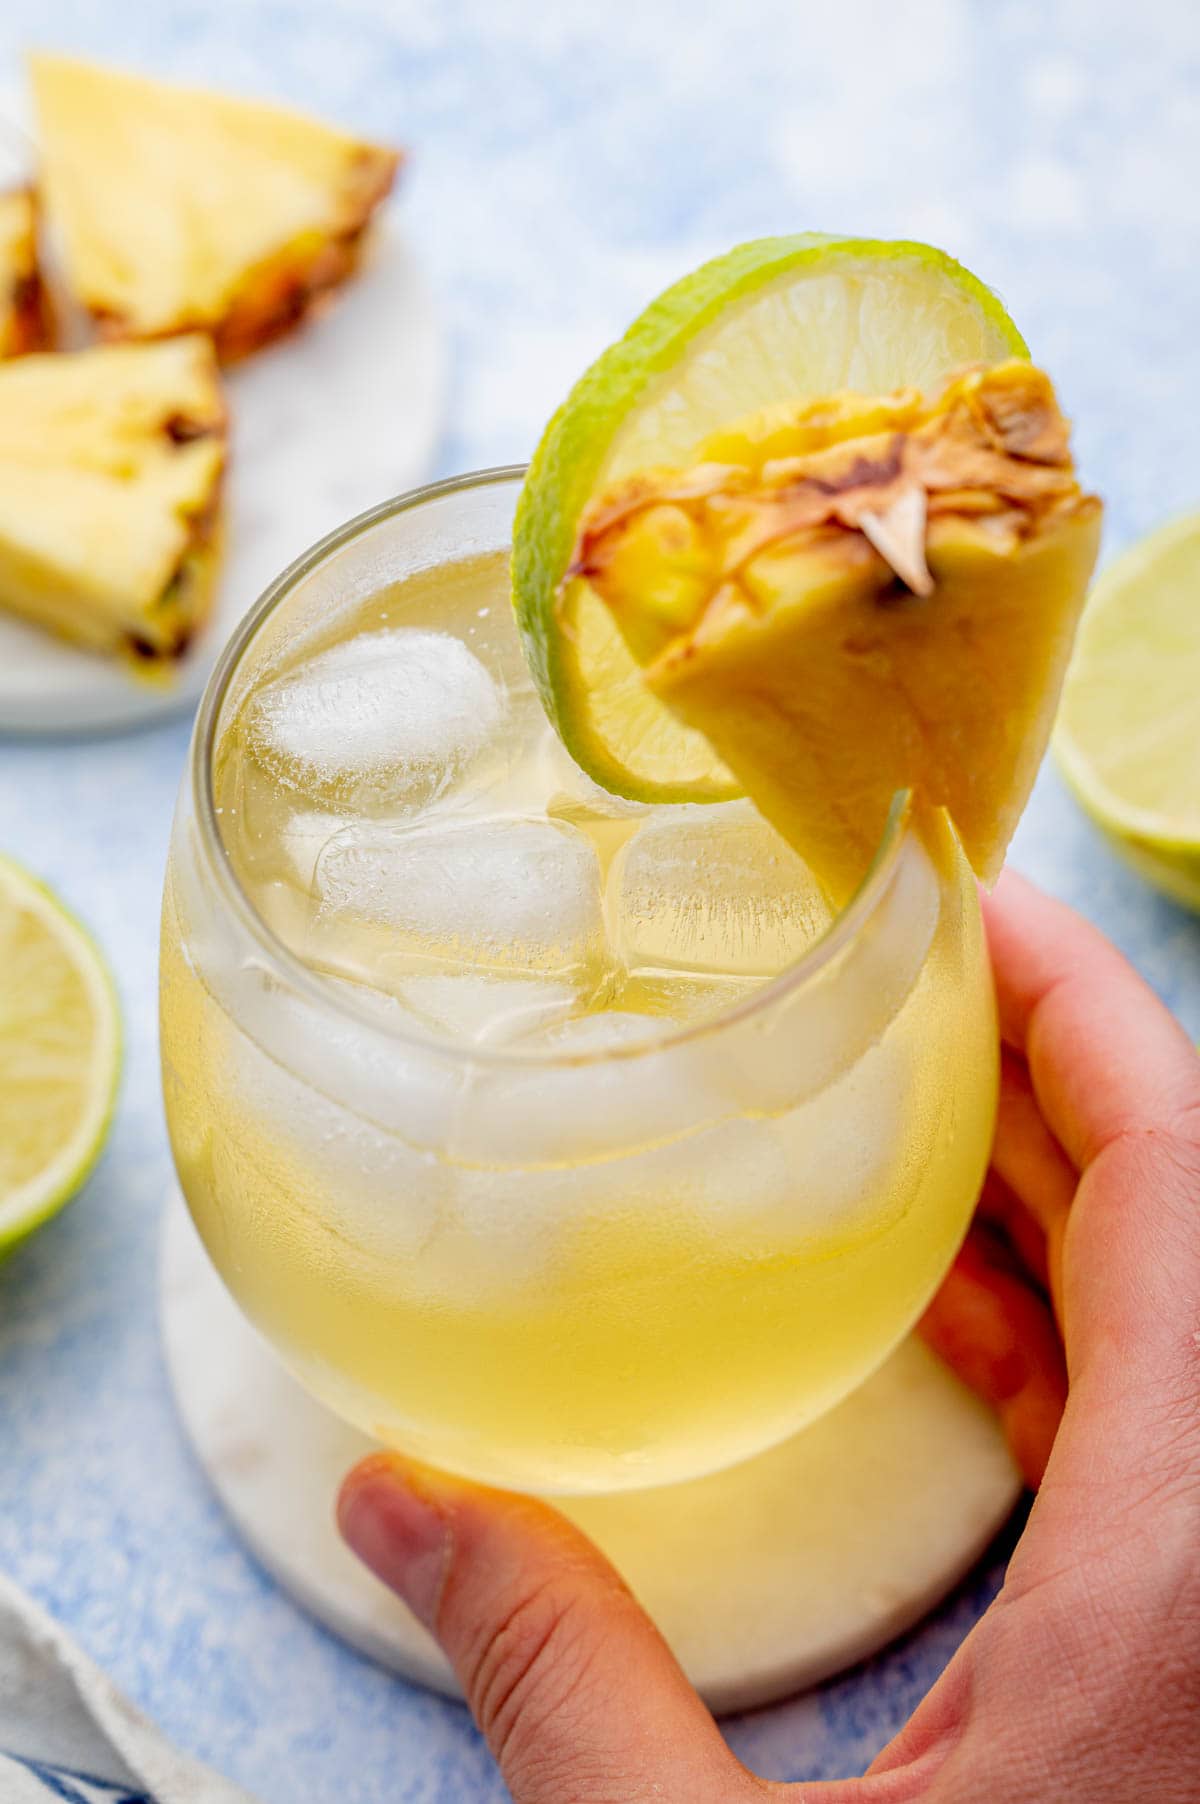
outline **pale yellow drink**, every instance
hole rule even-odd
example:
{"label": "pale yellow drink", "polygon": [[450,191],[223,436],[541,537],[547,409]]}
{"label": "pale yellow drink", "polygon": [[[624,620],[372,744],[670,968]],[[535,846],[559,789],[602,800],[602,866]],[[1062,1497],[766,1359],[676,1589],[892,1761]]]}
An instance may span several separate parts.
{"label": "pale yellow drink", "polygon": [[[975,884],[944,821],[896,819],[861,895],[836,923],[802,862],[742,803],[709,811],[649,809],[604,796],[575,768],[549,732],[525,672],[507,604],[504,532],[517,482],[512,478],[436,497],[438,562],[428,565],[418,508],[349,538],[262,616],[201,725],[213,779],[182,798],[165,896],[162,981],[165,1090],[175,1159],[193,1215],[216,1266],[247,1313],[311,1389],[366,1431],[439,1464],[497,1482],[550,1491],[603,1490],[685,1478],[756,1452],[826,1409],[866,1375],[914,1322],[961,1240],[985,1164],[995,1108],[996,1036]],[[448,556],[455,534],[483,555]],[[400,581],[370,583],[382,562]]]}

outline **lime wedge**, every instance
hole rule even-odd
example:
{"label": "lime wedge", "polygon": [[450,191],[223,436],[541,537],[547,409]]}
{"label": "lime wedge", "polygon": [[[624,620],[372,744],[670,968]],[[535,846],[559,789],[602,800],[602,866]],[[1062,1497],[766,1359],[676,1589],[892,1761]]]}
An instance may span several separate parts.
{"label": "lime wedge", "polygon": [[10,1250],[75,1194],[95,1164],[104,1143],[114,1103],[120,1063],[120,1016],[111,977],[95,942],[53,894],[14,862],[0,857],[0,1253]]}
{"label": "lime wedge", "polygon": [[1170,522],[1129,549],[1106,569],[1088,599],[1068,672],[1054,738],[1056,757],[1069,786],[1115,847],[1142,875],[1181,903],[1200,911],[1200,518],[1199,514]]}
{"label": "lime wedge", "polygon": [[581,379],[549,425],[532,462],[517,515],[513,562],[514,602],[530,665],[548,712],[575,761],[608,790],[638,800],[706,801],[737,793],[733,778],[701,735],[677,721],[645,688],[634,660],[598,596],[580,579],[564,582],[581,515],[593,495],[621,477],[656,465],[686,462],[689,452],[724,425],[781,402],[848,389],[876,395],[904,386],[928,389],[954,368],[1025,354],[1025,345],[994,294],[952,259],[927,245],[807,234],[753,241],[702,267],[660,296]]}

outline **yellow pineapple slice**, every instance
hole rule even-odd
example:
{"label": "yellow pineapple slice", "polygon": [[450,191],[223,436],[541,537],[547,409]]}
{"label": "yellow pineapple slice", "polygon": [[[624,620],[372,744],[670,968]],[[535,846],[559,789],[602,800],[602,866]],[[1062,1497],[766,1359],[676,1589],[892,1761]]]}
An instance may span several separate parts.
{"label": "yellow pineapple slice", "polygon": [[46,347],[51,335],[50,316],[40,272],[37,241],[37,207],[34,193],[27,187],[0,193],[0,358],[13,357]]}
{"label": "yellow pineapple slice", "polygon": [[977,873],[994,880],[1041,761],[1098,544],[1102,508],[1076,482],[1065,424],[1048,378],[1026,362],[1015,360],[956,376],[931,403],[912,390],[885,397],[833,396],[741,422],[699,448],[693,468],[644,472],[596,497],[583,517],[568,580],[584,578],[607,604],[653,693],[709,743],[774,824],[813,864],[839,900],[862,878],[881,836],[893,795],[904,788],[948,809]]}
{"label": "yellow pineapple slice", "polygon": [[226,415],[212,341],[200,333],[153,345],[102,346],[71,354],[26,356],[0,366],[0,605],[79,644],[106,652],[126,652],[147,660],[166,660],[182,651],[207,613],[216,571],[219,493],[226,451]]}
{"label": "yellow pineapple slice", "polygon": [[224,360],[243,355],[294,324],[316,298],[352,273],[366,222],[393,183],[399,155],[284,108],[169,84],[59,56],[40,54],[30,59],[49,215],[61,236],[66,277],[106,338],[152,338],[200,328],[212,333]]}

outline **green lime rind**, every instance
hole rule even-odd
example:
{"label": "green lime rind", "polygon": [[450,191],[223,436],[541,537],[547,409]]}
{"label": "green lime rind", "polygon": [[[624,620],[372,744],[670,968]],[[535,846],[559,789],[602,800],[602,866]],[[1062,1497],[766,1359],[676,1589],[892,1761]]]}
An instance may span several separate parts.
{"label": "green lime rind", "polygon": [[1106,567],[1091,591],[1067,674],[1053,739],[1056,762],[1069,788],[1118,854],[1143,878],[1182,905],[1200,913],[1200,792],[1196,784],[1200,743],[1196,698],[1200,685],[1200,621],[1194,600],[1200,581],[1200,513],[1169,520],[1127,548]]}
{"label": "green lime rind", "polygon": [[1105,836],[1115,851],[1139,876],[1179,905],[1200,914],[1200,853],[1173,852],[1160,846],[1122,835],[1102,825]]}
{"label": "green lime rind", "polygon": [[[91,1174],[106,1145],[116,1106],[123,1060],[123,1038],[120,1005],[112,972],[92,935],[49,886],[12,859],[0,853],[0,914],[9,902],[27,906],[40,916],[55,940],[66,949],[85,986],[95,1028],[90,1054],[90,1069],[86,1100],[73,1133],[42,1174],[26,1182],[15,1194],[0,1195],[0,1259],[4,1259],[75,1197]],[[0,1007],[0,1033],[4,1032],[3,1011]]]}
{"label": "green lime rind", "polygon": [[895,262],[918,264],[959,291],[977,310],[981,325],[994,336],[999,355],[1028,356],[1028,348],[994,292],[949,255],[917,241],[887,241],[804,232],[746,242],[706,264],[667,289],[583,375],[548,424],[531,463],[516,513],[512,565],[514,606],[528,664],[548,714],[576,762],[610,792],[638,800],[717,800],[732,793],[726,785],[696,783],[670,787],[646,782],[612,758],[586,725],[557,612],[558,593],[575,544],[579,519],[592,494],[618,432],[660,380],[677,365],[700,334],[730,308],[743,303],[783,277],[834,272],[839,264]]}

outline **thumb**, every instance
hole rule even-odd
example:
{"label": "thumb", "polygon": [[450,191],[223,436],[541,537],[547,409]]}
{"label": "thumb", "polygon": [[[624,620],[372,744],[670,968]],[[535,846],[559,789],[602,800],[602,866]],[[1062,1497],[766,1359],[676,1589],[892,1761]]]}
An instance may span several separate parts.
{"label": "thumb", "polygon": [[1071,1465],[1073,1506],[1095,1490],[1101,1472],[1125,1485],[1146,1475],[1161,1452],[1182,1469],[1195,1453],[1200,1374],[1195,1333],[1200,1284],[1200,1063],[1182,1028],[1116,949],[1078,915],[1010,878],[985,905],[1004,1037],[1024,1055],[1038,1110],[1080,1179],[1061,1233],[1063,1313],[1071,1392],[1053,1464],[1061,1474],[1068,1449],[1078,1447],[1078,1469]]}
{"label": "thumb", "polygon": [[471,1485],[387,1453],[364,1460],[345,1480],[337,1509],[342,1536],[361,1560],[408,1604],[445,1651],[517,1804],[642,1804],[642,1800],[687,1799],[692,1804],[761,1803],[762,1787],[736,1760],[657,1631],[604,1557],[561,1515],[537,1500]]}

